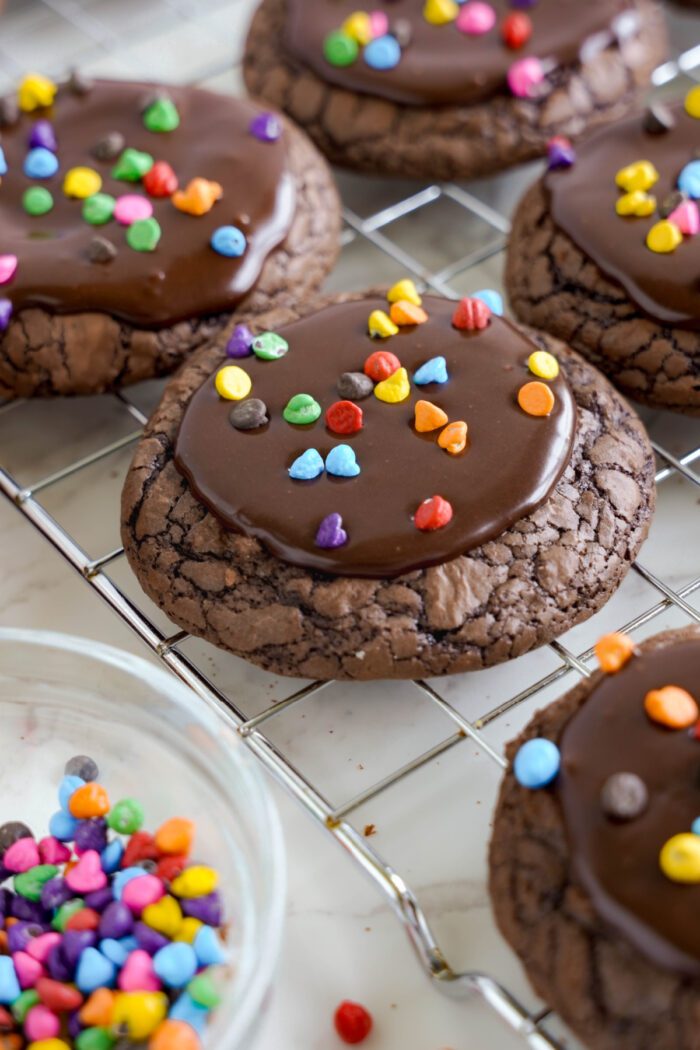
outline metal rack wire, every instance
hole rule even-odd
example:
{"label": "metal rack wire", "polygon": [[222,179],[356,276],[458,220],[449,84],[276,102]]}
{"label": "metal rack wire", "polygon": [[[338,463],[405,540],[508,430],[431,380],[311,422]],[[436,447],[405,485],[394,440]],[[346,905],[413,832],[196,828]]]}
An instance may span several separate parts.
{"label": "metal rack wire", "polygon": [[[245,744],[318,823],[368,875],[397,914],[426,973],[440,989],[458,995],[476,993],[534,1050],[562,1050],[550,1011],[529,1009],[489,974],[453,968],[431,928],[423,904],[404,877],[388,863],[361,830],[358,812],[421,770],[434,767],[441,757],[454,750],[464,753],[470,741],[500,769],[506,764],[501,754],[490,741],[485,731],[525,702],[544,697],[547,690],[565,678],[590,675],[591,648],[576,653],[563,639],[548,647],[555,661],[553,669],[516,694],[487,705],[473,719],[466,718],[438,685],[422,681],[406,684],[425,710],[439,711],[447,729],[438,741],[349,798],[332,799],[271,735],[270,729],[283,714],[300,713],[321,690],[333,690],[334,683],[310,683],[250,716],[244,696],[216,685],[201,659],[195,660],[185,652],[186,632],[159,627],[150,614],[114,578],[125,557],[122,549],[101,549],[91,555],[45,505],[46,496],[67,480],[79,479],[90,486],[91,469],[135,444],[147,419],[132,390],[105,398],[120,417],[124,434],[37,480],[26,482],[0,465],[0,491],[170,670],[189,685],[197,696],[233,722]],[[347,251],[359,242],[366,243],[427,286],[452,298],[464,293],[459,286],[484,264],[498,257],[509,229],[506,215],[471,187],[447,184],[420,187],[406,196],[365,216],[346,205],[343,245]],[[484,244],[439,268],[429,268],[393,237],[391,227],[440,201],[452,202],[466,220],[483,222],[490,232]],[[690,600],[700,589],[700,576],[676,588],[638,561],[633,570],[651,590],[655,598],[619,629],[633,632],[641,630],[672,609],[686,621],[700,623],[700,612]],[[658,457],[657,481],[661,501],[671,478],[700,490],[700,436],[695,429],[673,438],[673,445],[663,436],[652,441]],[[655,72],[657,87],[673,86],[700,70],[700,46],[684,52]],[[44,0],[47,6],[112,48],[120,42],[94,26],[94,6],[87,17],[75,0]],[[0,415],[29,411],[23,403],[13,402],[0,407]],[[700,499],[695,500],[696,521],[700,524]],[[0,449],[0,462],[5,461],[7,450]],[[178,8],[177,0],[160,1]]]}

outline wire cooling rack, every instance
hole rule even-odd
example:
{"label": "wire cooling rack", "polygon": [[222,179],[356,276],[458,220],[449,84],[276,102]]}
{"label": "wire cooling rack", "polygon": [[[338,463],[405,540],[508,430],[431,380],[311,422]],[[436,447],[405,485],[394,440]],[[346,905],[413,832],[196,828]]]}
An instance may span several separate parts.
{"label": "wire cooling rack", "polygon": [[[50,408],[16,401],[0,406],[0,491],[104,601],[195,694],[234,723],[243,741],[270,772],[371,879],[396,912],[426,973],[439,988],[457,995],[477,994],[534,1050],[560,1050],[566,1036],[546,1005],[531,1006],[488,972],[452,965],[431,925],[421,895],[375,845],[368,817],[385,798],[425,770],[430,773],[436,806],[431,818],[439,824],[443,798],[440,778],[446,756],[454,751],[467,765],[475,752],[500,770],[505,766],[501,743],[514,733],[509,717],[522,724],[534,705],[549,701],[561,690],[560,681],[590,675],[591,640],[604,630],[651,631],[668,620],[700,623],[694,596],[700,597],[700,561],[690,553],[700,534],[700,424],[659,413],[645,415],[658,461],[658,539],[646,545],[634,569],[638,584],[616,620],[616,599],[587,626],[585,647],[581,627],[548,646],[546,674],[539,658],[522,673],[523,688],[503,690],[499,668],[450,680],[401,683],[400,710],[411,712],[404,725],[395,715],[389,729],[395,737],[412,730],[405,759],[378,773],[361,791],[345,776],[342,788],[330,789],[312,762],[298,760],[291,745],[297,729],[311,737],[307,754],[326,748],[314,699],[324,690],[324,711],[339,684],[311,682],[295,689],[279,678],[251,698],[244,672],[222,686],[212,669],[221,659],[243,666],[169,625],[133,584],[122,549],[109,542],[114,529],[105,527],[89,495],[110,468],[112,495],[117,496],[128,460],[161,386],[149,384],[100,399],[53,403]],[[330,284],[340,289],[411,273],[423,286],[453,298],[485,286],[498,287],[509,211],[536,168],[474,184],[409,185],[340,175],[345,221],[341,262]],[[129,52],[134,36],[109,15],[123,0],[21,0],[22,16],[36,27],[46,15],[47,46],[59,24],[71,55],[96,72],[139,73]],[[215,0],[153,0],[153,32],[143,31],[146,45],[163,52],[159,32],[163,11],[177,17],[190,42],[192,27],[217,37],[231,6]],[[700,45],[683,51],[655,72],[655,88],[662,93],[682,94],[700,74]],[[197,69],[179,66],[173,78],[222,86],[232,73],[229,54],[216,59],[209,56]],[[16,45],[31,29],[11,19],[19,0],[9,0],[9,19],[0,21],[0,54],[18,56]],[[367,686],[352,688],[353,711],[367,724]],[[80,454],[56,464],[56,435],[63,433],[65,449],[80,447]],[[30,430],[31,449],[18,454],[13,435]],[[678,38],[688,43],[687,23],[671,25]],[[242,25],[240,0],[231,13]],[[455,789],[445,774],[444,796]],[[76,428],[82,435],[79,447],[72,443]],[[654,565],[645,561],[649,546]],[[362,739],[370,751],[369,732]]]}

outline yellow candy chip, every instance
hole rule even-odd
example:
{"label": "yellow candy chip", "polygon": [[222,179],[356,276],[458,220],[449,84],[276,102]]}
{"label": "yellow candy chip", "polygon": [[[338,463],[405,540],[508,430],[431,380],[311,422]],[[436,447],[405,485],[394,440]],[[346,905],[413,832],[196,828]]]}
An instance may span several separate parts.
{"label": "yellow candy chip", "polygon": [[241,400],[248,396],[252,388],[252,382],[247,372],[239,366],[229,365],[220,369],[215,378],[215,386],[218,393],[222,398],[229,400]]}
{"label": "yellow candy chip", "polygon": [[403,279],[392,286],[387,294],[387,299],[389,303],[393,303],[401,301],[407,301],[416,306],[422,306],[422,300],[417,290],[414,282],[410,279]]}
{"label": "yellow candy chip", "polygon": [[361,11],[356,11],[349,16],[342,24],[342,30],[345,34],[353,39],[361,46],[366,46],[372,39],[372,30],[370,17],[368,13]]}
{"label": "yellow candy chip", "polygon": [[648,232],[646,242],[648,248],[653,252],[663,254],[672,252],[683,242],[683,236],[679,228],[673,223],[667,220],[663,220],[654,224]]}
{"label": "yellow candy chip", "polygon": [[98,193],[102,186],[102,178],[95,170],[85,167],[74,167],[67,172],[64,179],[63,188],[65,195],[70,198],[85,199]]}
{"label": "yellow candy chip", "polygon": [[380,310],[374,310],[369,317],[368,326],[369,334],[374,338],[388,338],[397,334],[399,329],[385,312]]}
{"label": "yellow candy chip", "polygon": [[374,395],[380,400],[386,403],[398,403],[405,400],[410,394],[410,384],[407,372],[405,368],[401,367],[387,379],[380,382],[374,387]]}
{"label": "yellow candy chip", "polygon": [[213,892],[218,885],[219,877],[218,872],[213,868],[202,866],[192,866],[181,873],[171,884],[172,893],[181,898],[192,898],[205,896]]}
{"label": "yellow candy chip", "polygon": [[18,89],[18,103],[21,110],[25,112],[31,112],[36,109],[50,107],[53,103],[58,89],[56,84],[48,78],[39,74],[28,74],[22,81]]}
{"label": "yellow candy chip", "polygon": [[700,84],[690,90],[686,96],[685,101],[685,109],[689,116],[700,120]]}
{"label": "yellow candy chip", "polygon": [[204,925],[201,921],[193,917],[186,917],[183,921],[174,940],[180,942],[193,943],[199,930]]}
{"label": "yellow candy chip", "polygon": [[619,216],[628,216],[647,217],[653,214],[656,210],[657,202],[655,197],[642,191],[638,190],[627,193],[620,197],[616,203],[616,211]]}
{"label": "yellow candy chip", "polygon": [[183,916],[179,903],[171,896],[166,895],[157,902],[146,907],[143,912],[142,917],[145,924],[160,933],[172,939],[178,934],[183,922]]}
{"label": "yellow candy chip", "polygon": [[456,19],[460,9],[456,0],[426,0],[423,12],[424,17],[427,22],[433,25],[443,25],[453,21]]}
{"label": "yellow candy chip", "polygon": [[638,191],[646,191],[656,184],[659,178],[659,174],[652,162],[645,160],[639,160],[618,171],[615,177],[616,185],[627,192]]}
{"label": "yellow candy chip", "polygon": [[689,884],[700,883],[700,836],[690,833],[682,833],[674,836],[667,841],[660,852],[659,861],[662,872],[672,881]]}
{"label": "yellow candy chip", "polygon": [[551,354],[545,351],[540,350],[532,353],[528,359],[528,369],[535,375],[542,379],[551,380],[555,379],[559,374],[560,369],[557,359]]}
{"label": "yellow candy chip", "polygon": [[32,1042],[28,1046],[27,1050],[70,1050],[69,1046],[64,1040],[57,1038],[49,1038]]}
{"label": "yellow candy chip", "polygon": [[151,1035],[166,1016],[168,1008],[168,997],[162,992],[123,992],[116,996],[113,1019],[113,1025],[117,1028],[125,1026],[132,1041],[139,1041],[147,1039]]}

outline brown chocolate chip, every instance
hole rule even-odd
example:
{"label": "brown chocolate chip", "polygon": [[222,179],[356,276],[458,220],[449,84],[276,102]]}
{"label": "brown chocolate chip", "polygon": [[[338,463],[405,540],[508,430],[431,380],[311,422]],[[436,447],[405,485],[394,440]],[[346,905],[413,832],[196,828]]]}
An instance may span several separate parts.
{"label": "brown chocolate chip", "polygon": [[114,131],[107,134],[94,145],[91,151],[93,156],[98,160],[103,161],[109,161],[117,158],[123,152],[126,142],[125,138],[119,131]]}
{"label": "brown chocolate chip", "polygon": [[267,422],[267,407],[262,400],[255,398],[250,398],[233,407],[229,416],[231,424],[237,429],[242,430],[249,430],[254,429],[263,425]]}
{"label": "brown chocolate chip", "polygon": [[363,373],[357,372],[346,372],[341,375],[337,383],[337,389],[341,398],[351,400],[360,400],[369,396],[373,391],[374,385],[371,379]]}
{"label": "brown chocolate chip", "polygon": [[85,96],[93,89],[93,81],[83,74],[77,69],[72,69],[70,73],[67,85],[70,91],[74,94],[80,96]]}
{"label": "brown chocolate chip", "polygon": [[390,35],[394,36],[401,48],[405,48],[410,44],[412,37],[412,27],[410,21],[404,18],[398,18],[391,22],[389,30]]}
{"label": "brown chocolate chip", "polygon": [[659,206],[659,212],[662,218],[666,218],[679,206],[687,199],[687,195],[683,191],[675,190],[664,199]]}
{"label": "brown chocolate chip", "polygon": [[0,127],[9,127],[15,125],[19,119],[19,108],[17,100],[14,96],[0,97]]}
{"label": "brown chocolate chip", "polygon": [[607,816],[613,819],[624,821],[635,819],[646,809],[648,802],[648,792],[646,786],[640,777],[632,773],[621,772],[611,775],[605,782],[601,790],[600,800],[603,810]]}
{"label": "brown chocolate chip", "polygon": [[139,105],[140,112],[143,113],[147,110],[154,104],[159,101],[167,100],[171,101],[171,95],[164,89],[160,88],[160,89],[153,90],[143,95],[140,100]]}
{"label": "brown chocolate chip", "polygon": [[643,121],[643,127],[646,132],[653,135],[659,135],[669,132],[675,125],[675,119],[673,114],[669,108],[661,103],[653,103],[646,110]]}
{"label": "brown chocolate chip", "polygon": [[95,236],[91,241],[88,250],[88,256],[91,262],[103,264],[110,262],[117,256],[117,250],[113,243],[106,238],[99,236]]}

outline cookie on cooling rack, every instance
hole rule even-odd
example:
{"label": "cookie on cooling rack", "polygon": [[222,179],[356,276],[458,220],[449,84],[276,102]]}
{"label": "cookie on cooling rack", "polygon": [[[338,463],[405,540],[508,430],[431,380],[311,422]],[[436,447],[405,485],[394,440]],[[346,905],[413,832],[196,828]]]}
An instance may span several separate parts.
{"label": "cookie on cooling rack", "polygon": [[327,165],[304,135],[290,123],[262,107],[200,89],[129,82],[89,81],[77,76],[58,86],[42,76],[26,76],[15,95],[0,101],[0,230],[0,397],[96,393],[173,370],[185,356],[230,323],[235,312],[257,313],[295,302],[318,288],[336,258],[340,205]]}
{"label": "cookie on cooling rack", "polygon": [[601,368],[628,396],[648,404],[700,416],[700,212],[697,201],[700,196],[700,88],[694,88],[683,103],[657,107],[597,134],[577,149],[572,167],[555,167],[525,195],[516,214],[508,254],[506,284],[514,310],[521,319],[562,338]]}
{"label": "cookie on cooling rack", "polygon": [[[409,678],[460,672],[499,663],[545,643],[596,611],[619,585],[645,537],[654,504],[654,462],[640,421],[601,375],[554,339],[520,331],[475,297],[455,303],[433,296],[421,299],[411,281],[401,281],[388,294],[369,292],[268,314],[246,328],[198,353],[169,385],[136,452],[123,492],[122,530],[127,556],[146,593],[181,627],[276,673],[323,679]],[[483,297],[498,311],[498,296],[491,291]]]}
{"label": "cookie on cooling rack", "polygon": [[700,1008],[700,938],[693,909],[700,904],[700,734],[698,730],[700,695],[700,628],[662,633],[635,649],[626,635],[606,636],[597,645],[604,668],[536,716],[508,750],[510,765],[500,793],[490,851],[491,897],[500,929],[520,957],[538,994],[567,1022],[590,1050],[694,1050],[698,1045],[698,1012]]}
{"label": "cookie on cooling rack", "polygon": [[660,6],[650,0],[535,0],[534,4],[503,1],[459,3],[452,0],[395,0],[358,11],[356,0],[264,0],[254,18],[245,52],[244,73],[249,92],[290,113],[333,162],[369,172],[432,178],[475,177],[542,155],[552,135],[576,136],[602,122],[616,120],[630,110],[655,65],[666,56],[666,33]]}

